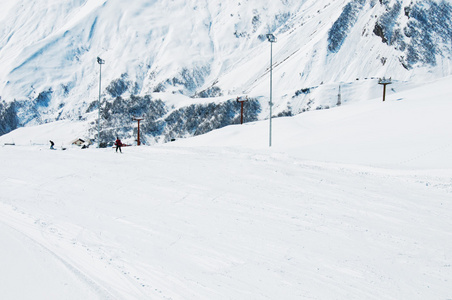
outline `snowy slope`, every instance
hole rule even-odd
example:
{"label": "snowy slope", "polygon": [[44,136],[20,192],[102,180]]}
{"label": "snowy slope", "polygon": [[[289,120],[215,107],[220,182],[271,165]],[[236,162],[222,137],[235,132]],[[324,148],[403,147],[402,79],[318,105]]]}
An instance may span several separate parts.
{"label": "snowy slope", "polygon": [[[287,118],[273,119],[272,147],[308,160],[349,163],[400,168],[452,168],[451,136],[452,120],[450,116],[450,92],[452,84],[452,76],[440,80],[430,82],[420,87],[412,87],[397,93],[389,92],[385,102],[380,98],[347,103],[333,109],[314,111]],[[217,130],[209,134],[182,141],[182,145],[226,147],[230,146],[231,140],[244,148],[259,149],[268,145],[269,126],[268,121],[240,126],[230,126],[222,130]],[[252,136],[257,134],[258,138]]]}
{"label": "snowy slope", "polygon": [[[253,0],[232,2],[191,0],[159,1],[79,0],[69,2],[25,0],[15,1],[1,0],[2,14],[0,18],[0,97],[8,103],[19,101],[8,113],[10,119],[18,115],[2,131],[7,132],[12,128],[67,119],[74,120],[84,119],[92,123],[98,120],[92,110],[98,98],[99,68],[95,58],[99,56],[106,60],[102,73],[102,98],[111,103],[116,97],[145,96],[170,102],[175,93],[184,95],[176,107],[191,101],[188,97],[205,93],[211,97],[224,96],[223,100],[246,94],[258,100],[263,108],[259,119],[264,119],[269,95],[269,68],[270,44],[266,41],[265,34],[271,32],[279,39],[273,46],[275,115],[289,111],[295,115],[306,109],[305,102],[312,101],[314,106],[334,106],[338,85],[343,84],[352,85],[351,89],[363,95],[374,94],[376,78],[387,76],[399,82],[417,83],[451,75],[451,65],[452,7],[450,1],[378,1],[374,0],[308,1],[263,1]],[[293,97],[296,91],[308,88],[316,89],[309,97]],[[85,134],[94,136],[93,131]]]}
{"label": "snowy slope", "polygon": [[0,144],[15,142],[16,146],[1,146],[0,151],[0,235],[2,242],[1,294],[20,299],[361,299],[451,299],[450,282],[452,278],[452,217],[452,164],[450,134],[451,124],[449,94],[451,77],[393,94],[383,104],[380,98],[345,104],[339,108],[310,112],[293,117],[274,119],[274,147],[268,148],[268,121],[230,126],[206,135],[152,147],[125,147],[122,154],[116,154],[113,149],[85,149],[49,150],[47,140],[53,137],[58,147],[67,146],[68,135],[82,130],[69,122],[24,128],[0,137]]}

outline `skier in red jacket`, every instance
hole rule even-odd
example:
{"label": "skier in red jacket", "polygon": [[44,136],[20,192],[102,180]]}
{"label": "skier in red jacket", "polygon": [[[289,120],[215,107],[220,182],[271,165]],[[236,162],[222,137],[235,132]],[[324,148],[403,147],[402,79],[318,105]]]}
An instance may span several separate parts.
{"label": "skier in red jacket", "polygon": [[122,154],[121,146],[122,148],[122,143],[119,138],[118,136],[115,142],[116,148],[116,153],[118,150],[119,148],[119,150]]}

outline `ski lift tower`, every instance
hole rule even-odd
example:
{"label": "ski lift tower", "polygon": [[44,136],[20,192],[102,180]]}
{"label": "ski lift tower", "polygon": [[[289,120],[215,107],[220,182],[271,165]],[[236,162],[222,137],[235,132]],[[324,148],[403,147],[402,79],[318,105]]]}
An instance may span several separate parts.
{"label": "ski lift tower", "polygon": [[384,77],[379,79],[378,84],[384,85],[383,86],[383,102],[385,101],[386,87],[388,84],[392,84],[392,82],[391,78],[387,79]]}
{"label": "ski lift tower", "polygon": [[243,118],[244,106],[244,102],[248,101],[248,97],[247,95],[245,99],[240,98],[242,97],[237,97],[236,101],[241,104],[241,123],[239,124],[243,124]]}
{"label": "ski lift tower", "polygon": [[141,145],[140,138],[140,121],[144,119],[144,118],[141,117],[141,118],[134,117],[131,119],[138,122],[137,137],[137,146],[140,146]]}

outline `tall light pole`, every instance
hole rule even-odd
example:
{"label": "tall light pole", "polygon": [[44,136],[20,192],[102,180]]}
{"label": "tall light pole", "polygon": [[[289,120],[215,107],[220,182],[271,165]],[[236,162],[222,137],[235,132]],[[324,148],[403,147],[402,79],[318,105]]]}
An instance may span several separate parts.
{"label": "tall light pole", "polygon": [[270,108],[269,125],[269,147],[271,147],[272,143],[272,104],[273,106],[272,99],[272,45],[275,41],[276,43],[276,37],[272,34],[267,34],[267,38],[268,40],[271,44],[270,63],[270,100],[269,104]]}
{"label": "tall light pole", "polygon": [[101,70],[102,64],[105,64],[105,60],[104,60],[99,57],[97,57],[97,63],[98,63],[100,67],[99,80],[99,89],[98,108],[98,148],[100,148],[100,118],[101,100]]}

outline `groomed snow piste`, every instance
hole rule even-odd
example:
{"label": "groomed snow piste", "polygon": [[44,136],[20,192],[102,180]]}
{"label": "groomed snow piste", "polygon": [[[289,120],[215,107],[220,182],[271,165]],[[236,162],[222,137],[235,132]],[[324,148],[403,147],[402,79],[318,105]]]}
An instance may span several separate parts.
{"label": "groomed snow piste", "polygon": [[[452,126],[450,92],[452,78],[448,77],[421,87],[390,94],[385,103],[378,99],[345,103],[338,108],[305,113],[293,117],[273,119],[273,146],[268,148],[268,121],[226,127],[206,135],[157,146],[125,147],[121,155],[112,149],[80,149],[67,144],[85,130],[82,123],[58,122],[36,127],[22,128],[0,137],[0,232],[1,246],[0,291],[3,299],[445,299],[452,299]],[[55,140],[57,150],[49,150],[49,139]]]}

